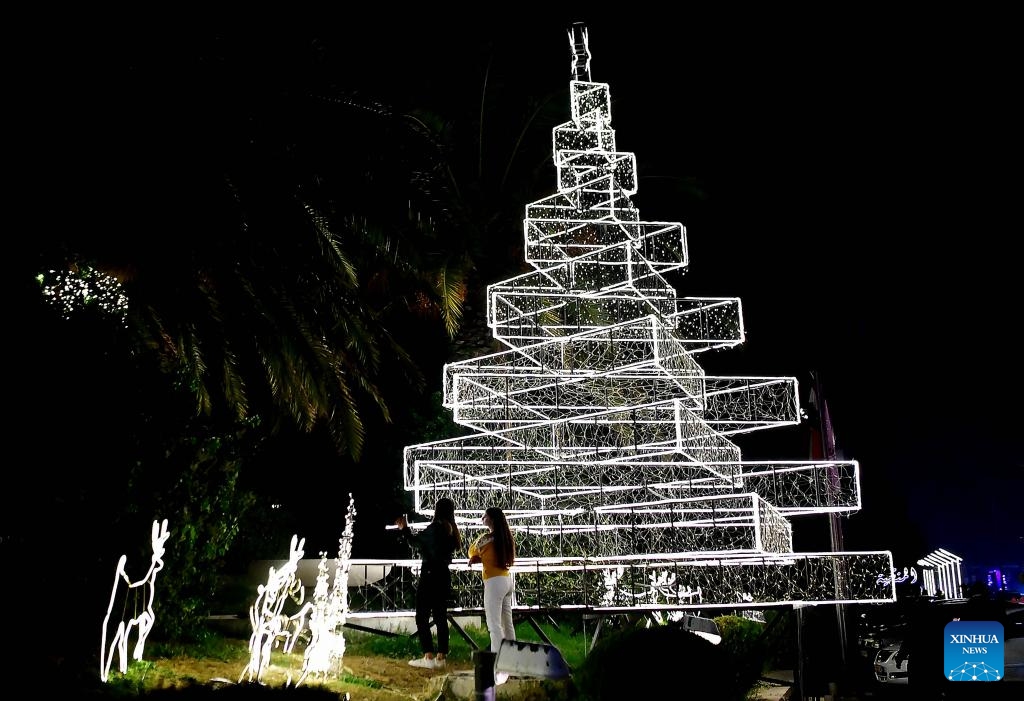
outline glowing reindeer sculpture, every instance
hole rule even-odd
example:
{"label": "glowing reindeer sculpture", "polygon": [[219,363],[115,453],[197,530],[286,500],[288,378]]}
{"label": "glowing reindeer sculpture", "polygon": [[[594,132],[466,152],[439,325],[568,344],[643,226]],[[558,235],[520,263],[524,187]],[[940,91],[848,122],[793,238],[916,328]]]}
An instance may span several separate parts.
{"label": "glowing reindeer sculpture", "polygon": [[[136,660],[141,660],[146,639],[154,623],[153,605],[156,575],[163,567],[164,546],[169,536],[168,522],[165,518],[161,524],[154,520],[152,527],[152,558],[150,567],[144,578],[132,583],[125,570],[128,555],[122,555],[118,562],[110,600],[102,628],[100,656],[100,677],[103,682],[107,681],[115,650],[119,653],[119,671],[123,674],[127,672],[128,656],[128,640],[133,628],[138,627],[137,640],[131,657]],[[123,601],[124,605],[114,633],[108,642],[108,634],[111,624],[111,614],[117,600]],[[125,621],[129,594],[134,594],[136,606],[132,617]],[[143,604],[140,610],[140,600]]]}
{"label": "glowing reindeer sculpture", "polygon": [[240,676],[240,681],[260,682],[269,664],[273,648],[283,639],[285,652],[290,652],[298,633],[302,628],[310,606],[305,606],[294,616],[283,615],[284,602],[291,597],[301,604],[304,597],[304,588],[296,575],[299,563],[304,553],[305,540],[292,535],[289,560],[279,571],[270,566],[267,583],[258,586],[256,600],[250,608],[250,621],[253,631],[249,641],[250,660]]}
{"label": "glowing reindeer sculpture", "polygon": [[[238,681],[261,682],[269,665],[273,648],[283,641],[282,651],[290,654],[308,623],[309,640],[305,649],[301,674],[295,685],[299,686],[308,678],[322,681],[334,669],[340,670],[345,644],[341,629],[348,613],[348,577],[351,565],[353,530],[356,512],[353,499],[350,493],[345,529],[339,543],[333,585],[329,585],[329,569],[326,553],[320,553],[317,581],[311,601],[304,602],[305,589],[297,577],[298,566],[304,551],[304,539],[299,540],[297,535],[292,536],[289,561],[279,571],[271,566],[267,583],[259,585],[257,599],[249,611],[253,632],[249,642],[250,659]],[[284,613],[285,601],[291,597],[300,608],[290,616]],[[286,685],[292,684],[290,673]]]}

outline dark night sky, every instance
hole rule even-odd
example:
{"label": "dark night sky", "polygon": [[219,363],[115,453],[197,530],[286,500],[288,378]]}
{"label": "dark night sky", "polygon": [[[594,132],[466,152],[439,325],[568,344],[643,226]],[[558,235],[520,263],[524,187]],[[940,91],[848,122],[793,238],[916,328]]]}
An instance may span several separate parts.
{"label": "dark night sky", "polygon": [[[1007,20],[994,17],[749,16],[710,19],[686,12],[672,15],[570,16],[533,20],[489,17],[392,21],[334,18],[309,33],[235,29],[226,45],[263,56],[262,71],[289,62],[288,51],[315,39],[341,84],[395,100],[413,95],[458,96],[470,106],[481,88],[478,76],[493,48],[492,79],[510,92],[565,90],[569,77],[567,26],[575,19],[589,26],[593,80],[610,83],[619,149],[636,153],[640,178],[634,202],[645,219],[679,221],[688,228],[691,269],[673,280],[680,294],[742,297],[747,338],[744,346],[702,360],[709,373],[794,376],[804,382],[812,369],[821,372],[840,451],[861,463],[864,509],[847,520],[848,548],[895,550],[898,567],[921,555],[907,533],[920,532],[928,549],[942,547],[967,558],[967,565],[1024,563],[1024,459],[1020,457],[1021,377],[1018,349],[1021,295],[1015,263],[1021,229],[1015,206],[1020,200],[1018,77],[1011,75],[1011,44],[997,36]],[[124,34],[107,25],[30,49],[19,64],[54,71],[31,91],[50,124],[81,136],[114,99],[131,100],[107,72],[144,56],[173,72],[174,57],[188,54],[190,42],[213,34],[200,27],[172,33],[147,22]],[[693,179],[706,198],[680,201],[673,189],[679,178]],[[777,454],[779,459],[806,459],[804,454]],[[550,142],[548,131],[526,137]]]}
{"label": "dark night sky", "polygon": [[[783,30],[745,43],[740,34],[716,43],[705,36],[687,44],[698,28],[669,27],[624,39],[590,23],[593,79],[610,83],[619,148],[635,152],[642,177],[635,201],[645,218],[682,221],[689,229],[691,269],[676,285],[683,294],[735,295],[743,298],[747,343],[704,362],[710,373],[730,354],[729,373],[795,376],[806,386],[810,369],[820,371],[840,451],[861,463],[864,509],[846,522],[847,547],[893,549],[899,567],[920,555],[906,536],[918,530],[928,550],[941,547],[964,556],[968,565],[1024,563],[1024,520],[1016,516],[1024,489],[1024,461],[1019,455],[1020,380],[1013,340],[1020,317],[1021,290],[1010,269],[1015,236],[1011,206],[1022,178],[1012,168],[1014,148],[1004,49],[945,39],[941,33],[910,37],[895,28],[807,35]],[[693,174],[707,187],[707,207],[690,217],[656,192],[647,198],[644,184],[671,172]]]}

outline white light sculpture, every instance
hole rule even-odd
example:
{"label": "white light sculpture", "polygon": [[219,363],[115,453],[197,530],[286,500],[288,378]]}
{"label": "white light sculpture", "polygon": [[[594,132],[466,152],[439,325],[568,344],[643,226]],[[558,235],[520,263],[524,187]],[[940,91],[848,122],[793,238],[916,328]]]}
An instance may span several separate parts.
{"label": "white light sculpture", "polygon": [[[107,682],[115,650],[118,654],[120,674],[126,674],[128,661],[128,641],[133,629],[137,628],[137,638],[131,657],[138,661],[142,660],[145,643],[155,619],[153,607],[156,576],[164,565],[165,544],[169,536],[168,522],[165,518],[162,522],[153,521],[151,535],[152,555],[149,569],[142,579],[132,582],[125,570],[128,555],[122,555],[118,562],[109,604],[102,626],[100,654],[100,680]],[[112,618],[113,608],[118,601],[123,606],[119,616]],[[129,609],[129,596],[132,596],[132,616],[126,620]],[[110,626],[115,619],[117,623],[116,628],[110,635]]]}
{"label": "white light sculpture", "polygon": [[[403,479],[418,512],[429,518],[438,497],[451,497],[465,531],[480,529],[479,512],[490,506],[502,507],[517,537],[516,598],[518,608],[582,608],[604,610],[674,610],[784,604],[894,601],[895,586],[876,587],[876,574],[893,570],[890,551],[793,553],[791,517],[856,511],[861,507],[857,461],[744,461],[734,437],[801,422],[796,378],[708,375],[697,361],[702,352],[736,346],[745,339],[739,298],[680,297],[666,276],[689,265],[685,228],[679,223],[643,220],[628,197],[637,191],[635,155],[616,149],[609,85],[591,80],[587,30],[576,25],[571,32],[571,120],[552,130],[558,192],[526,206],[524,225],[526,259],[536,270],[488,286],[488,326],[508,350],[444,366],[444,404],[472,435],[406,447]],[[480,590],[471,570],[456,562],[452,568],[462,607],[480,609]]]}
{"label": "white light sculpture", "polygon": [[[272,650],[279,645],[284,653],[292,653],[308,622],[309,638],[303,655],[302,670],[294,686],[298,686],[311,677],[322,682],[332,670],[340,672],[345,646],[342,630],[348,614],[348,586],[356,511],[351,492],[346,514],[346,524],[339,542],[339,552],[335,560],[334,580],[331,585],[326,553],[321,551],[316,584],[310,601],[305,601],[305,589],[298,577],[298,567],[304,553],[304,539],[300,540],[296,534],[292,537],[288,561],[279,570],[270,566],[267,583],[259,585],[256,600],[250,608],[250,621],[253,630],[249,644],[250,658],[238,681],[261,682],[270,663]],[[285,604],[290,598],[299,608],[294,612],[285,612]],[[292,680],[289,672],[285,685],[291,685]]]}
{"label": "white light sculpture", "polygon": [[339,542],[339,552],[336,559],[333,586],[328,586],[329,577],[326,553],[321,553],[317,581],[313,596],[313,605],[309,621],[311,637],[304,653],[302,672],[295,686],[301,685],[310,674],[314,679],[323,680],[333,671],[340,672],[345,650],[345,642],[342,629],[348,612],[348,581],[351,563],[354,524],[356,512],[351,492],[346,517],[346,524]]}
{"label": "white light sculpture", "polygon": [[897,584],[916,584],[918,579],[916,569],[904,567],[902,574],[898,572],[894,567],[890,575],[879,574],[876,579],[877,584],[887,587],[892,583]]}
{"label": "white light sculpture", "polygon": [[951,598],[958,598],[962,596],[962,558],[944,549],[940,548],[918,560],[917,564],[928,569],[923,569],[924,581],[923,587],[925,595],[936,596],[941,592],[944,596]]}
{"label": "white light sculpture", "polygon": [[[311,607],[303,604],[304,588],[297,576],[298,565],[304,553],[304,540],[293,534],[290,545],[288,562],[279,569],[270,566],[266,584],[260,584],[257,589],[257,597],[249,612],[252,631],[249,643],[250,658],[238,681],[262,682],[264,674],[269,666],[273,649],[284,641],[284,651],[290,652],[304,624],[305,618]],[[283,613],[285,602],[290,598],[302,607],[297,614],[287,615]]]}

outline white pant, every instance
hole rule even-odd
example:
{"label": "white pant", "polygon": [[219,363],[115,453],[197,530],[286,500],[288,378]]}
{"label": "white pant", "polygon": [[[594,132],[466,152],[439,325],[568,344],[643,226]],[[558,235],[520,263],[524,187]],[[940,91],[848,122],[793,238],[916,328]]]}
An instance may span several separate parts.
{"label": "white pant", "polygon": [[484,580],[484,606],[486,623],[491,639],[491,651],[498,654],[503,639],[516,640],[516,635],[513,622],[512,611],[514,588],[511,576],[495,576]]}

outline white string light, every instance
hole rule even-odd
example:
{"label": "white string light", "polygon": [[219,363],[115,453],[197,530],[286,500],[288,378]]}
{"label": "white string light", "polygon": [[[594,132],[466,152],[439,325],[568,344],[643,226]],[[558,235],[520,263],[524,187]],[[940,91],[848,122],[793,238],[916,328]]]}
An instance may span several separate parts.
{"label": "white string light", "polygon": [[117,316],[123,324],[127,324],[128,299],[123,290],[123,285],[115,278],[88,266],[78,266],[72,270],[61,272],[52,270],[45,274],[38,275],[37,279],[41,286],[44,299],[59,308],[64,319],[69,319],[77,312],[91,306],[97,306],[106,314]]}

